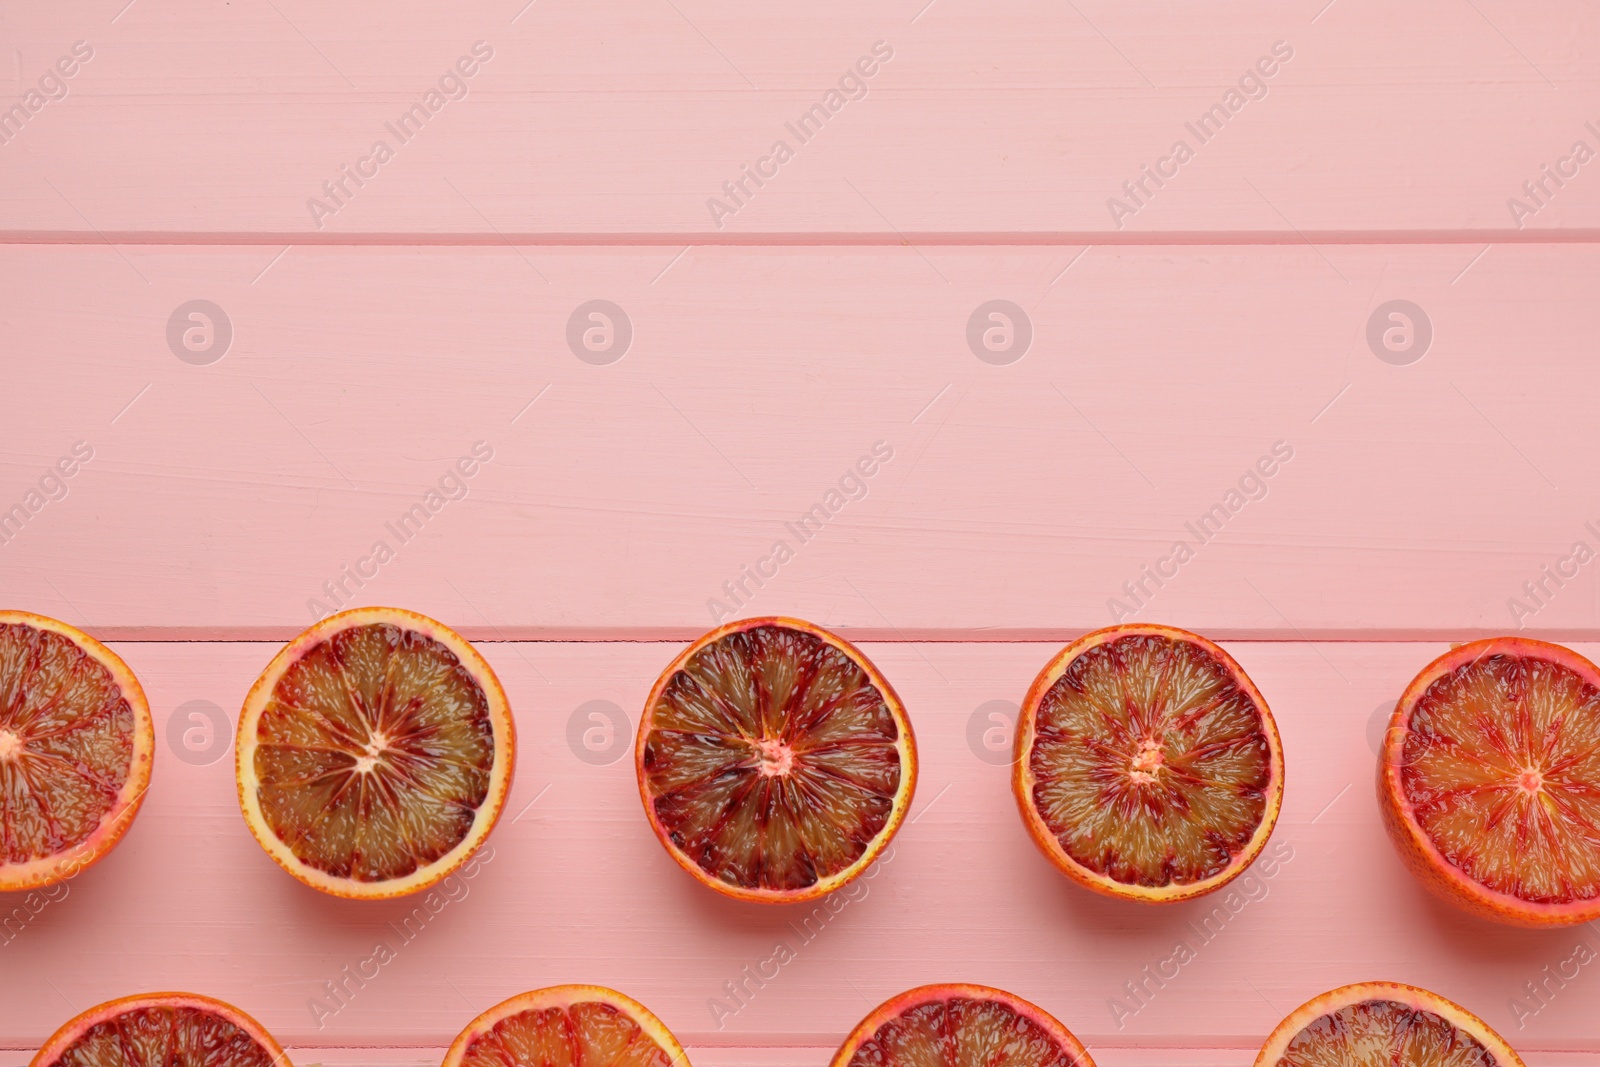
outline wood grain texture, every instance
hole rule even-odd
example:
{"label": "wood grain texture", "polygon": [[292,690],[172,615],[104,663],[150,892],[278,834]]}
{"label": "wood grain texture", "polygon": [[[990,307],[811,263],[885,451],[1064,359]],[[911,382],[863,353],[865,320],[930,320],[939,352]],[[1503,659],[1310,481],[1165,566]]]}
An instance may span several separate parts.
{"label": "wood grain texture", "polygon": [[[1014,810],[1007,766],[967,739],[983,705],[1017,698],[1055,645],[872,644],[864,648],[903,695],[917,732],[923,774],[911,817],[863,890],[835,912],[747,906],[719,897],[682,875],[651,835],[639,807],[626,727],[613,736],[615,763],[580,761],[567,738],[574,710],[593,700],[611,701],[634,723],[651,681],[679,647],[672,644],[488,644],[484,650],[506,683],[518,719],[520,758],[508,813],[491,839],[493,857],[405,941],[396,931],[416,901],[365,905],[322,897],[283,875],[250,839],[238,811],[225,737],[213,738],[216,763],[196,765],[163,746],[145,811],[119,849],[0,946],[7,995],[0,999],[0,1032],[9,1048],[31,1048],[75,1009],[136,989],[196,987],[244,1006],[290,1046],[439,1049],[476,1013],[521,990],[562,981],[607,982],[644,1001],[693,1047],[815,1049],[794,1061],[813,1063],[880,999],[927,980],[970,980],[1003,986],[1048,1007],[1112,1064],[1169,1062],[1196,1046],[1240,1063],[1284,1013],[1326,987],[1376,977],[1420,983],[1475,1009],[1521,1049],[1595,1052],[1586,968],[1519,1029],[1508,1005],[1527,982],[1594,940],[1589,930],[1531,931],[1488,926],[1433,901],[1406,873],[1381,830],[1374,793],[1373,716],[1442,645],[1392,643],[1296,644],[1277,642],[1229,645],[1275,709],[1288,759],[1286,803],[1268,854],[1230,907],[1226,893],[1159,910],[1098,898],[1068,883],[1036,853]],[[148,688],[162,738],[172,737],[174,709],[200,699],[232,711],[275,648],[267,643],[118,645]],[[396,957],[330,1017],[308,1005],[386,939]],[[734,1014],[715,1015],[709,1005],[782,942],[796,955]],[[1124,987],[1170,956],[1184,938],[1195,956],[1138,1005]],[[774,1051],[752,1061],[790,1063]]]}
{"label": "wood grain texture", "polygon": [[[0,345],[17,354],[0,407],[9,427],[0,512],[25,499],[45,470],[81,440],[95,457],[1,549],[8,601],[114,636],[288,637],[340,603],[392,603],[426,612],[477,637],[693,637],[723,614],[792,613],[868,638],[1062,638],[1133,614],[1221,636],[1461,636],[1517,629],[1559,637],[1600,633],[1600,590],[1591,566],[1562,563],[1577,540],[1600,547],[1590,400],[1600,380],[1586,354],[1596,253],[1583,247],[1284,248],[1028,250],[995,249],[647,249],[293,249],[276,262],[268,249],[10,248],[0,252],[12,299]],[[232,350],[210,367],[184,364],[166,347],[167,316],[195,296],[219,302],[233,323]],[[973,308],[998,296],[1032,310],[1033,347],[1010,367],[980,362],[964,335]],[[1432,349],[1409,367],[1380,362],[1364,339],[1372,309],[1394,297],[1418,301],[1434,326]],[[566,347],[567,317],[595,296],[622,304],[635,334],[621,362],[590,366]],[[398,525],[479,441],[494,451],[452,502],[435,496],[423,530]],[[876,446],[893,451],[851,500],[839,485]],[[1252,474],[1275,447],[1293,452],[1267,479]],[[1559,588],[1541,569],[1566,566]]]}
{"label": "wood grain texture", "polygon": [[[233,1000],[269,1025],[303,1067],[420,1067],[484,1007],[543,983],[597,980],[641,998],[684,1038],[697,1067],[822,1067],[842,1034],[883,997],[934,979],[988,981],[1038,1001],[1086,1039],[1101,1067],[1243,1067],[1275,1021],[1310,995],[1348,981],[1387,977],[1432,987],[1483,1015],[1538,1067],[1583,1067],[1600,1048],[1591,1010],[1594,932],[1491,928],[1432,902],[1407,875],[1382,835],[1373,790],[1375,721],[1444,642],[1511,631],[1600,642],[1600,579],[1574,543],[1600,550],[1592,309],[1600,226],[1600,154],[1600,15],[1582,0],[1306,0],[1147,8],[1105,2],[886,0],[756,9],[722,0],[477,0],[317,6],[304,0],[73,0],[0,7],[0,602],[65,618],[118,645],[148,687],[163,739],[150,801],[124,844],[59,899],[0,897],[0,1067],[15,1067],[76,1009],[137,990],[184,986]],[[393,603],[432,614],[477,640],[507,683],[520,722],[520,774],[490,862],[427,917],[322,898],[282,875],[243,829],[226,742],[203,716],[229,720],[277,642],[345,603]],[[690,883],[649,835],[627,759],[604,763],[582,740],[623,744],[653,677],[680,646],[726,616],[800,614],[860,640],[906,699],[921,743],[923,785],[892,855],[835,916],[739,906]],[[1286,744],[1289,792],[1273,846],[1290,850],[1230,913],[1222,896],[1160,911],[1121,907],[1068,885],[1029,844],[985,733],[1064,640],[1122,617],[1170,622],[1225,640],[1273,704]],[[1366,338],[1374,311],[1395,299],[1420,305],[1434,333],[1427,355],[1405,366],[1380,360]],[[969,347],[969,317],[997,298],[1025,308],[1034,337],[1020,361],[994,366]],[[597,298],[623,307],[633,335],[620,362],[589,363],[568,346],[569,318]],[[195,299],[221,307],[233,338],[215,363],[168,341],[175,311]],[[878,41],[893,52],[812,135],[789,130]],[[741,1004],[727,991],[784,940],[797,956]],[[1204,139],[1191,127],[1233,87],[1253,95]],[[763,183],[727,192],[782,139],[793,153]],[[398,951],[363,987],[346,979],[382,938]],[[1161,183],[1145,177],[1182,138],[1194,153]],[[1257,86],[1240,80],[1279,43],[1293,53]],[[392,153],[359,183],[347,177],[383,140]],[[1182,938],[1196,950],[1174,977],[1159,977]],[[420,130],[390,130],[418,102]]]}
{"label": "wood grain texture", "polygon": [[[79,40],[94,56],[0,148],[0,227],[15,239],[255,234],[302,240],[389,239],[393,234],[466,236],[672,235],[707,241],[804,234],[894,241],[899,235],[1083,235],[1148,241],[1181,235],[1490,234],[1496,239],[1600,232],[1600,180],[1575,163],[1568,180],[1530,201],[1521,187],[1569,156],[1576,140],[1600,152],[1596,12],[1579,0],[1520,5],[1503,0],[1430,0],[1398,7],[1372,0],[1187,5],[1157,14],[1108,3],[984,5],[898,0],[755,12],[724,0],[632,0],[608,5],[476,0],[447,8],[417,0],[387,6],[380,18],[361,5],[328,7],[296,0],[150,4],[97,0],[6,11],[7,39],[15,42],[0,103],[21,100]],[[880,40],[894,55],[810,138],[787,130]],[[494,56],[404,140],[387,129],[481,40]],[[1187,130],[1280,42],[1293,53],[1211,137]],[[795,155],[718,220],[706,203],[784,139]],[[1195,153],[1164,186],[1149,185],[1120,217],[1106,203],[1182,139]],[[307,204],[382,139],[395,154],[319,215]],[[1515,195],[1536,211],[1519,216],[1507,207]]]}

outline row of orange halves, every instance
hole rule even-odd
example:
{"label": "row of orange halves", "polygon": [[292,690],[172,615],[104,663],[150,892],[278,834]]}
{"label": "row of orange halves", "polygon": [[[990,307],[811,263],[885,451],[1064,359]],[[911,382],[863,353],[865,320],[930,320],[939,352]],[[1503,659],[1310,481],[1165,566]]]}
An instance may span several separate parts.
{"label": "row of orange halves", "polygon": [[[345,898],[390,898],[429,888],[465,863],[487,838],[507,801],[517,754],[511,705],[492,667],[471,643],[438,621],[396,608],[359,608],[324,619],[281,648],[248,692],[234,746],[238,792],[246,825],[271,858],[304,884]],[[912,719],[887,677],[855,646],[820,627],[793,618],[757,618],[724,625],[686,646],[662,671],[641,711],[633,752],[648,824],[675,861],[699,882],[733,897],[769,903],[814,899],[849,883],[877,859],[907,814],[918,774]],[[1026,830],[1058,870],[1092,890],[1136,902],[1172,902],[1219,890],[1245,870],[1265,847],[1282,807],[1285,756],[1265,697],[1229,653],[1203,637],[1170,627],[1136,623],[1088,633],[1057,653],[1036,676],[1015,717],[1012,784]],[[1383,820],[1409,868],[1445,898],[1489,919],[1535,926],[1600,918],[1600,671],[1580,654],[1558,645],[1510,636],[1460,645],[1423,668],[1397,702],[1376,768]],[[34,889],[71,876],[103,856],[127,830],[150,783],[155,744],[150,711],[137,679],[117,655],[75,628],[37,615],[0,612],[0,771],[10,782],[0,846],[0,890]]]}
{"label": "row of orange halves", "polygon": [[[1256,1057],[1255,1067],[1408,1065],[1412,1067],[1524,1067],[1517,1053],[1478,1016],[1433,992],[1398,983],[1370,982],[1336,988],[1307,1002],[1276,1025]],[[833,1057],[830,1067],[1095,1067],[1090,1054],[1070,1030],[1045,1010],[1008,992],[975,984],[926,985],[897,995],[871,1012],[851,1031]],[[442,1067],[690,1067],[685,1050],[665,1024],[643,1005],[616,991],[594,985],[563,985],[530,992],[503,1002],[472,1021],[451,1044]],[[212,998],[176,993],[129,997],[93,1008],[63,1025],[36,1054],[29,1067],[290,1067],[286,1052],[260,1024],[236,1008]]]}

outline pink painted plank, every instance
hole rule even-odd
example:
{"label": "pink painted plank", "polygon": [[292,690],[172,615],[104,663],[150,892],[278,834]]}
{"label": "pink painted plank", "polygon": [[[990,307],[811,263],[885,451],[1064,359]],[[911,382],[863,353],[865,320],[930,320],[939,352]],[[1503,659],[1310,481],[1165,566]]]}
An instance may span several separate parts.
{"label": "pink painted plank", "polygon": [[[238,813],[226,736],[163,742],[148,803],[123,845],[0,946],[7,991],[0,999],[0,1047],[30,1049],[74,1010],[135,989],[197,988],[244,1006],[287,1043],[299,1047],[439,1049],[479,1010],[524,989],[561,981],[603,981],[642,999],[693,1047],[805,1047],[815,1054],[752,1058],[753,1063],[815,1063],[872,1005],[907,986],[944,979],[999,984],[1048,1007],[1115,1066],[1174,1063],[1191,1048],[1215,1050],[1196,1062],[1240,1064],[1281,1016],[1317,991],[1376,976],[1422,984],[1473,1008],[1523,1050],[1600,1051],[1585,969],[1541,1008],[1521,987],[1595,939],[1590,930],[1531,931],[1489,926],[1434,902],[1406,873],[1382,832],[1373,791],[1375,715],[1443,645],[1273,642],[1229,645],[1273,705],[1285,743],[1288,787],[1272,867],[1258,862],[1244,894],[1152,910],[1098,898],[1068,883],[1037,854],[1014,811],[1007,766],[972,736],[994,701],[1015,701],[1056,646],[1040,644],[871,644],[865,649],[902,693],[916,727],[923,776],[910,820],[861,893],[801,935],[810,908],[764,909],[722,899],[683,876],[654,840],[641,813],[628,752],[630,722],[675,644],[487,644],[484,650],[509,688],[522,746],[509,812],[491,840],[493,858],[405,942],[393,929],[411,908],[397,901],[369,907],[319,896],[283,875],[249,838]],[[231,713],[274,648],[266,643],[118,645],[148,689],[162,738],[193,725],[184,706],[205,700]],[[381,938],[395,942],[395,957],[329,1017],[309,1006],[347,966],[360,966]],[[626,720],[608,749],[569,746],[573,713],[591,701],[610,702]],[[731,981],[770,958],[781,941],[796,955],[732,1014],[712,1012]],[[1196,956],[1138,1002],[1124,986],[1168,958],[1185,938]],[[1540,1010],[1515,1017],[1515,997]],[[733,1052],[706,1064],[740,1062]]]}
{"label": "pink painted plank", "polygon": [[[99,0],[94,5],[36,5],[4,15],[14,50],[0,102],[38,105],[0,151],[0,228],[12,235],[261,234],[335,239],[388,234],[669,234],[704,240],[801,233],[839,235],[1076,233],[1144,240],[1153,234],[1484,231],[1509,240],[1521,230],[1600,230],[1600,182],[1575,163],[1517,218],[1506,203],[1581,140],[1597,151],[1597,14],[1580,0],[1521,5],[1505,0],[1433,0],[1398,7],[1375,0],[1233,3],[1224,18],[1206,6],[1183,7],[1157,18],[1104,1],[1065,5],[1033,0],[999,9],[942,2],[828,2],[799,14],[711,0],[584,5],[478,0],[446,9],[418,0],[388,6],[379,26],[363,6],[241,0],[220,10],[196,0],[158,5]],[[811,139],[786,130],[881,40],[893,54]],[[795,153],[765,185],[748,188],[719,227],[707,202],[782,139]],[[387,130],[464,56],[473,71],[412,138]],[[1148,181],[1124,218],[1106,203],[1183,139],[1196,154],[1161,188]],[[395,154],[317,214],[307,203],[384,139]],[[1247,83],[1223,129],[1203,138],[1187,128],[1266,58],[1271,78]],[[68,81],[40,83],[79,40],[94,54]],[[494,54],[482,65],[470,58],[476,41]]]}
{"label": "pink painted plank", "polygon": [[[0,459],[0,507],[43,505],[1,548],[4,601],[120,636],[288,636],[340,602],[404,604],[484,637],[693,636],[723,613],[796,613],[868,638],[1063,638],[1131,612],[1221,636],[1460,636],[1525,627],[1550,636],[1600,634],[1600,584],[1569,556],[1576,541],[1600,546],[1591,461],[1600,439],[1590,408],[1600,377],[1586,341],[1597,253],[1585,247],[1282,247],[1182,249],[562,249],[206,249],[8,248],[0,256],[9,302],[0,348],[15,353],[0,406],[9,444]],[[968,346],[967,321],[979,304],[1000,297],[1031,310],[1032,348],[1008,367],[983,362]],[[1375,308],[1397,298],[1419,303],[1435,334],[1426,356],[1404,367],[1379,360],[1364,335]],[[624,306],[633,334],[625,358],[603,367],[580,360],[566,343],[568,317],[596,297]],[[231,349],[208,367],[182,362],[167,345],[168,318],[189,299],[217,301],[231,322]],[[94,453],[54,502],[28,493],[81,440]],[[481,440],[494,458],[457,480],[454,467]],[[397,525],[417,507],[426,527]],[[1568,568],[1559,588],[1541,568]]]}

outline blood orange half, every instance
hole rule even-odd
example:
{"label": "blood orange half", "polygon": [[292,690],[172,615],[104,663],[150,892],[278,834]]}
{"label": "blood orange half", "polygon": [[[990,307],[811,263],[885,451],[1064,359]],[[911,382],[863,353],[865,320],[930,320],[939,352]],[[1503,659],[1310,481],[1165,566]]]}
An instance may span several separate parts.
{"label": "blood orange half", "polygon": [[1093,1061],[1081,1043],[1063,1024],[1039,1007],[1009,993],[982,985],[945,984],[917,987],[890,999],[872,1012],[846,1037],[829,1067],[1093,1067]]}
{"label": "blood orange half", "polygon": [[789,618],[758,618],[728,624],[696,640],[666,668],[654,687],[641,718],[636,747],[638,781],[651,826],[674,859],[704,884],[736,898],[772,902],[814,899],[855,879],[881,852],[902,822],[914,790],[917,767],[913,734],[900,699],[870,661],[848,642],[809,623]]}
{"label": "blood orange half", "polygon": [[156,993],[129,997],[95,1007],[68,1022],[49,1039],[31,1061],[30,1067],[288,1067],[289,1062],[282,1048],[254,1019],[228,1004],[206,997],[183,993]]}
{"label": "blood orange half", "polygon": [[499,1004],[474,1020],[454,1041],[441,1067],[689,1067],[684,1050],[664,1024],[641,1004],[611,989],[588,985],[562,985],[526,993]]}
{"label": "blood orange half", "polygon": [[1427,990],[1392,982],[1369,982],[1345,986],[1322,994],[1294,1011],[1274,1029],[1255,1060],[1254,1067],[1395,1067],[1399,1065],[1450,1067],[1523,1067],[1523,1061],[1507,1043],[1472,1012]]}
{"label": "blood orange half", "polygon": [[21,611],[0,611],[0,892],[33,889],[72,877],[105,856],[130,828],[149,786],[154,752],[154,732],[150,710],[140,684],[124,662],[101,643],[65,623]]}
{"label": "blood orange half", "polygon": [[1259,691],[1231,656],[1207,639],[1175,628],[1137,623],[1095,631],[1068,645],[1036,678],[1018,715],[1013,786],[1027,829],[1048,858],[1069,877],[1098,893],[1147,902],[1173,902],[1215,891],[1239,875],[1263,849],[1279,813],[1283,788],[1283,757],[1275,723]]}
{"label": "blood orange half", "polygon": [[1587,922],[1600,917],[1600,672],[1587,658],[1560,646],[1530,639],[1505,637],[1465,643],[1430,663],[1413,681],[1400,699],[1385,737],[1378,772],[1378,793],[1387,829],[1406,865],[1439,896],[1480,916],[1515,925],[1541,926]]}
{"label": "blood orange half", "polygon": [[506,697],[491,667],[466,640],[442,624],[407,610],[373,607],[342,612],[314,625],[279,652],[252,688],[243,709],[238,736],[237,773],[241,804],[251,832],[272,858],[303,883],[336,896],[379,900],[418,892],[449,876],[481,846],[501,813],[511,783],[515,749],[513,720]]}

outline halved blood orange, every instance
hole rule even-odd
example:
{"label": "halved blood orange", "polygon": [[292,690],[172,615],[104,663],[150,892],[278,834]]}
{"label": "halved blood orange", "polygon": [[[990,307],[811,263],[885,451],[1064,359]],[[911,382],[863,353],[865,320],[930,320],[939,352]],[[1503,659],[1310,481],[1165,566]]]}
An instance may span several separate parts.
{"label": "halved blood orange", "polygon": [[1324,993],[1294,1011],[1275,1028],[1256,1057],[1255,1067],[1524,1067],[1519,1055],[1496,1033],[1472,1012],[1428,990],[1392,982],[1367,982],[1346,986]]}
{"label": "halved blood orange", "polygon": [[1278,817],[1283,789],[1283,758],[1276,725],[1262,695],[1234,659],[1214,643],[1184,630],[1151,624],[1131,624],[1094,631],[1069,645],[1041,671],[1029,691],[1018,716],[1013,786],[1026,826],[1039,847],[1062,872],[1088,888],[1107,895],[1146,902],[1173,902],[1212,892],[1238,876],[1262,850]]}
{"label": "halved blood orange", "polygon": [[1587,922],[1600,917],[1600,672],[1588,659],[1564,647],[1530,639],[1506,637],[1465,643],[1433,661],[1409,685],[1398,704],[1385,737],[1378,772],[1378,793],[1386,827],[1407,867],[1437,895],[1482,917],[1515,925],[1541,926]]}
{"label": "halved blood orange", "polygon": [[124,662],[101,643],[63,622],[20,611],[0,611],[0,892],[33,889],[73,877],[106,855],[130,828],[149,786],[154,752],[154,730],[149,706],[140,684]]}
{"label": "halved blood orange", "polygon": [[238,734],[237,773],[241,804],[250,829],[267,853],[296,879],[332,895],[370,900],[423,891],[455,871],[481,846],[500,815],[510,787],[515,755],[514,725],[506,696],[490,665],[464,638],[435,620],[398,608],[368,607],[338,613],[312,626],[277,654],[252,688],[244,705]]}
{"label": "halved blood orange", "polygon": [[814,899],[855,879],[880,854],[902,822],[914,791],[917,767],[914,740],[903,706],[889,683],[857,648],[819,627],[796,619],[772,617],[735,621],[701,637],[674,659],[657,681],[641,717],[636,746],[637,774],[650,824],[673,858],[702,883],[733,897],[770,903]]}
{"label": "halved blood orange", "polygon": [[1044,1010],[1008,992],[978,985],[942,984],[914,988],[890,999],[868,1015],[845,1039],[829,1067],[1093,1067],[1093,1061],[1079,1040],[1061,1023]]}
{"label": "halved blood orange", "polygon": [[684,1050],[666,1026],[644,1006],[615,990],[590,985],[561,985],[526,993],[503,1002],[475,1019],[455,1040],[444,1058],[443,1067],[689,1067]]}
{"label": "halved blood orange", "polygon": [[88,1010],[62,1026],[35,1055],[29,1067],[288,1067],[289,1061],[282,1048],[260,1024],[238,1009],[215,999],[186,993],[154,993],[123,998]]}

